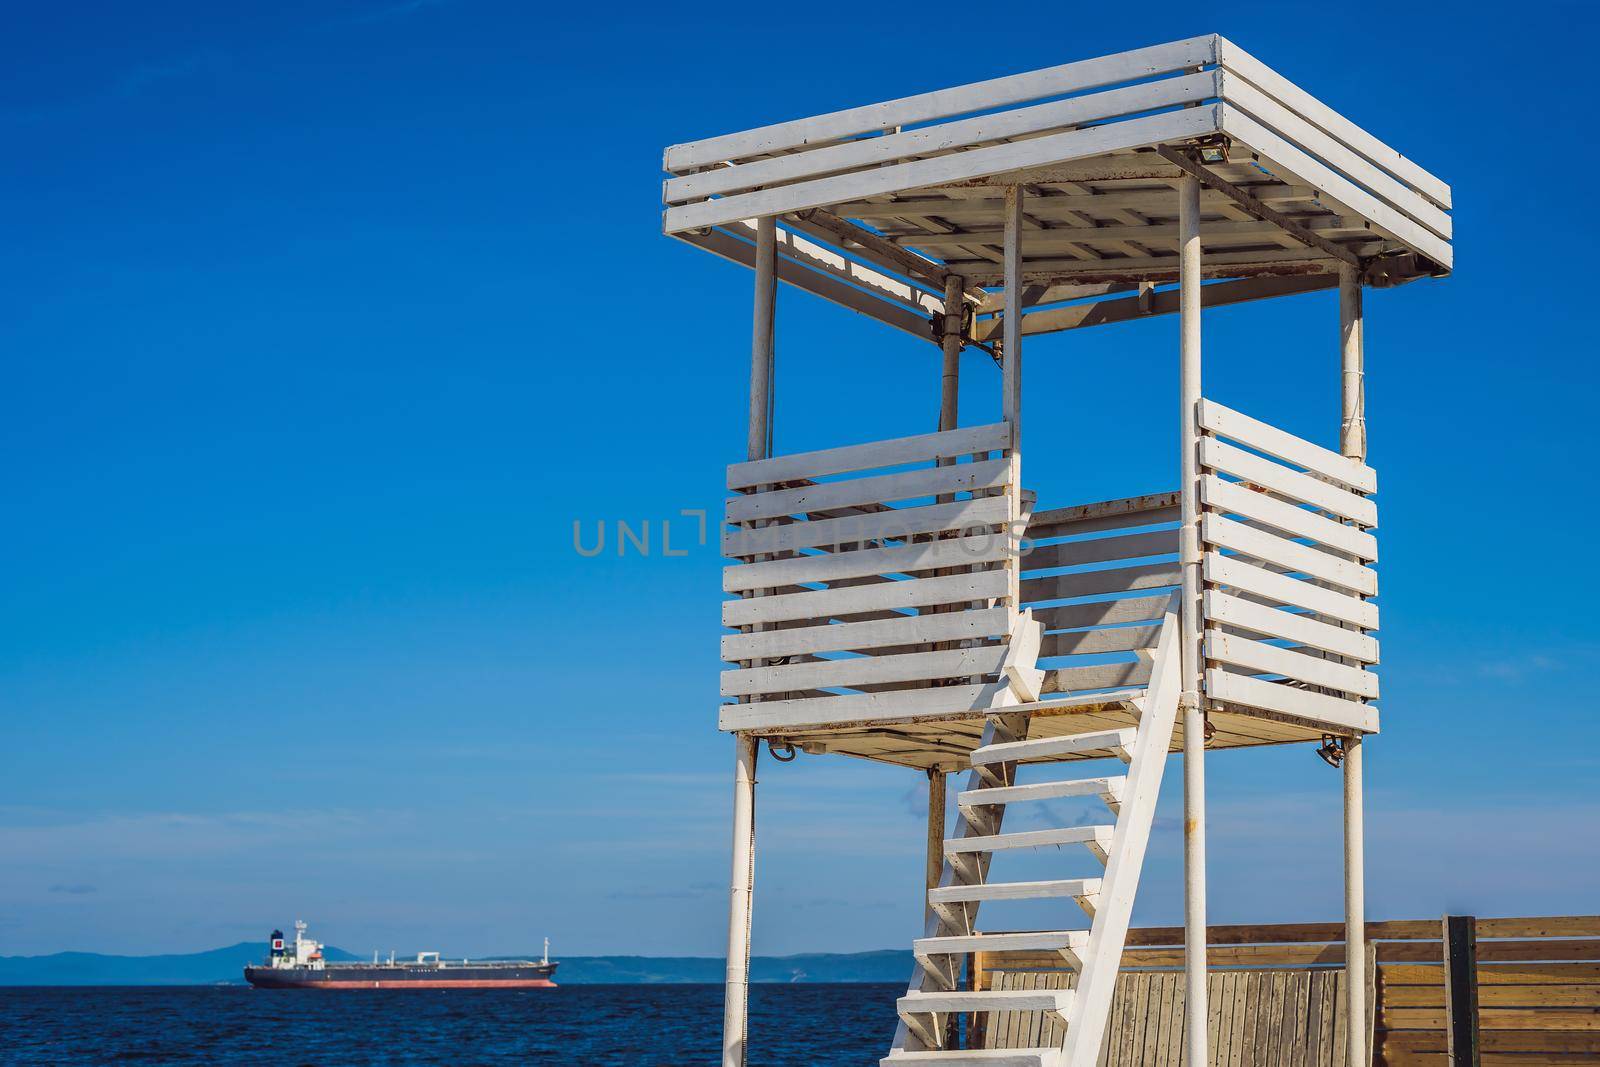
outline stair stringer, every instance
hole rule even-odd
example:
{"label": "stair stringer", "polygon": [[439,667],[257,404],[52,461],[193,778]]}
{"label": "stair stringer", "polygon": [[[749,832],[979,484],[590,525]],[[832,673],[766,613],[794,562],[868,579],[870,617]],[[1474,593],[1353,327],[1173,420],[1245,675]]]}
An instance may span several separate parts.
{"label": "stair stringer", "polygon": [[1138,885],[1175,724],[1181,685],[1178,617],[1171,608],[1164,617],[1153,658],[1151,682],[1143,699],[1134,751],[1093,922],[1064,1038],[1061,1067],[1094,1067],[1098,1062]]}
{"label": "stair stringer", "polygon": [[[1026,737],[1030,724],[1030,717],[1025,714],[1005,714],[1003,707],[990,710],[979,743],[981,747],[1009,740],[1020,740]],[[927,1047],[912,1032],[903,1016],[898,1022],[890,1051],[921,1050]],[[946,933],[967,933],[948,927],[936,909],[929,908],[924,930],[924,938],[938,937]],[[968,883],[946,852],[939,884],[940,888]],[[915,964],[908,986],[908,994],[923,991],[927,980],[926,973],[919,962]],[[959,811],[957,837],[976,836],[979,830]],[[975,767],[967,773],[967,790],[979,789],[988,784]],[[1005,811],[1003,807],[995,812],[989,832],[998,833],[1003,822]],[[973,860],[980,870],[986,870],[990,859],[989,854],[981,854]],[[1006,691],[1002,691],[1002,700],[1012,703],[1015,699]],[[973,905],[974,921],[978,905]],[[1014,764],[1008,772],[1014,774]]]}

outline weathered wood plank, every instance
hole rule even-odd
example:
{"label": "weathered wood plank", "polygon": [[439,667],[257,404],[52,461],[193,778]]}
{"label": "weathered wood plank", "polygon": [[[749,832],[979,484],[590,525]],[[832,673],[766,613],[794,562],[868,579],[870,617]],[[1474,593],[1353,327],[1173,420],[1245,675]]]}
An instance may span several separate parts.
{"label": "weathered wood plank", "polygon": [[1214,630],[1206,630],[1204,641],[1204,655],[1208,659],[1269,674],[1280,675],[1319,686],[1336,689],[1372,700],[1379,696],[1378,676],[1363,669]]}
{"label": "weathered wood plank", "polygon": [[1199,422],[1203,428],[1300,467],[1332,479],[1358,492],[1373,493],[1377,491],[1377,473],[1366,464],[1317,445],[1207,399],[1201,399],[1199,409]]}
{"label": "weathered wood plank", "polygon": [[1111,568],[1021,580],[1021,595],[1024,603],[1030,603],[1175,586],[1182,581],[1177,563],[1146,564],[1129,567]]}
{"label": "weathered wood plank", "polygon": [[1008,632],[1011,614],[1004,606],[845,623],[724,635],[721,640],[721,656],[728,662],[835,651],[856,651],[912,645],[938,641],[954,641],[1005,636]]}
{"label": "weathered wood plank", "polygon": [[1237,552],[1251,558],[1324,580],[1365,596],[1376,596],[1378,589],[1377,573],[1371,569],[1319,550],[1256,529],[1214,513],[1207,513],[1201,519],[1201,536],[1204,543]]}
{"label": "weathered wood plank", "polygon": [[1145,685],[1150,679],[1152,668],[1148,662],[1112,663],[1062,669],[1047,669],[1043,689],[1044,693],[1071,693]]}
{"label": "weathered wood plank", "polygon": [[725,601],[722,606],[722,624],[731,627],[805,619],[825,619],[869,612],[904,609],[1004,597],[1010,585],[1005,570],[997,570],[872,584]]}
{"label": "weathered wood plank", "polygon": [[940,186],[973,179],[1011,175],[1040,165],[1069,162],[1150,145],[1203,136],[1221,130],[1222,104],[1213,104],[1013,142],[932,158],[911,161],[667,208],[663,229],[667,233],[828,206],[863,197]]}
{"label": "weathered wood plank", "polygon": [[1172,602],[1171,593],[1153,597],[1131,597],[1077,604],[1032,608],[1035,618],[1044,623],[1047,631],[1074,629],[1158,620],[1165,614]]}
{"label": "weathered wood plank", "polygon": [[1203,613],[1207,622],[1241,628],[1270,637],[1290,640],[1303,645],[1369,663],[1378,663],[1379,647],[1377,640],[1363,633],[1322,622],[1299,614],[1246,600],[1212,589],[1203,594]]}
{"label": "weathered wood plank", "polygon": [[1216,35],[1203,36],[926,93],[670,146],[663,155],[664,170],[676,172],[756,155],[766,155],[832,142],[866,133],[919,124],[941,118],[998,108],[1051,96],[1069,94],[1206,65],[1216,61]]}
{"label": "weathered wood plank", "polygon": [[800,487],[734,497],[725,501],[725,520],[732,523],[821,512],[839,508],[908,500],[999,487],[1009,480],[1013,467],[1011,459],[1002,458],[882,475],[817,483]]}
{"label": "weathered wood plank", "polygon": [[1007,423],[1001,422],[854,445],[792,454],[729,465],[727,473],[727,487],[731,490],[930,461],[1006,449],[1011,446],[1011,430]]}
{"label": "weathered wood plank", "polygon": [[1021,556],[1023,572],[1174,554],[1178,551],[1178,537],[1176,529],[1105,537],[1044,545],[1035,545]]}
{"label": "weathered wood plank", "polygon": [[1219,95],[1219,74],[1214,70],[1130,86],[893,133],[834,144],[676,177],[668,180],[663,187],[663,203],[677,204],[696,199],[807,179],[943,153],[1008,138],[1035,135],[1136,113],[1208,100]]}
{"label": "weathered wood plank", "polygon": [[1046,635],[1041,641],[1039,656],[1041,660],[1062,656],[1098,654],[1153,648],[1160,633],[1160,624],[1144,624]]}
{"label": "weathered wood plank", "polygon": [[885,723],[989,709],[1005,688],[1004,683],[995,683],[884,692],[722,705],[719,709],[719,729],[724,731],[782,729],[840,724]]}
{"label": "weathered wood plank", "polygon": [[1227,38],[1219,38],[1217,43],[1219,63],[1228,71],[1238,75],[1361,155],[1408,184],[1443,208],[1451,208],[1451,191],[1449,185],[1388,146],[1258,60]]}
{"label": "weathered wood plank", "polygon": [[1282,180],[1312,184],[1325,191],[1330,205],[1337,204],[1370,220],[1374,228],[1447,268],[1453,264],[1453,251],[1450,243],[1387,203],[1356,185],[1322,161],[1299,148],[1252,118],[1237,106],[1222,105],[1222,132],[1244,142],[1270,173]]}
{"label": "weathered wood plank", "polygon": [[1206,581],[1312,611],[1318,614],[1348,622],[1369,630],[1377,628],[1379,617],[1377,605],[1300,580],[1271,572],[1234,557],[1228,557],[1214,551],[1205,553],[1202,573]]}
{"label": "weathered wood plank", "polygon": [[958,530],[968,535],[987,527],[1004,526],[1011,521],[1011,500],[997,496],[830,519],[822,519],[749,529],[729,529],[722,533],[722,552],[729,557],[768,555],[810,548],[859,544],[869,540],[907,539],[916,535]]}
{"label": "weathered wood plank", "polygon": [[1349,519],[1369,528],[1378,525],[1377,503],[1322,479],[1302,473],[1212,437],[1204,437],[1201,442],[1201,466],[1226,473],[1292,499],[1298,500]]}
{"label": "weathered wood plank", "polygon": [[1201,481],[1201,499],[1205,505],[1271,526],[1291,536],[1303,537],[1368,562],[1378,559],[1376,537],[1236,483],[1226,481],[1215,475],[1204,475]]}
{"label": "weathered wood plank", "polygon": [[721,696],[745,696],[811,689],[850,688],[886,683],[930,680],[996,674],[1008,646],[997,644],[967,648],[877,656],[851,656],[843,658],[724,671],[721,675]]}
{"label": "weathered wood plank", "polygon": [[1219,670],[1213,669],[1205,671],[1205,693],[1211,699],[1284,714],[1341,729],[1372,733],[1378,731],[1378,712],[1373,706],[1308,691],[1279,683],[1267,682]]}
{"label": "weathered wood plank", "polygon": [[965,537],[948,537],[905,545],[803,555],[783,559],[731,565],[723,569],[723,588],[726,593],[882,575],[891,575],[1000,562],[1015,555],[1014,539],[1005,534],[983,533]]}

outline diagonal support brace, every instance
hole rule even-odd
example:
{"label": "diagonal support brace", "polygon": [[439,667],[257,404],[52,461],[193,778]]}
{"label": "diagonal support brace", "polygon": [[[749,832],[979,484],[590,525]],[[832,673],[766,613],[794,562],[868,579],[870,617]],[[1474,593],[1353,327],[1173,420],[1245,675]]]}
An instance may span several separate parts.
{"label": "diagonal support brace", "polygon": [[1158,145],[1156,152],[1206,186],[1223,194],[1236,203],[1238,207],[1260,220],[1275,224],[1293,238],[1359,270],[1365,268],[1361,259],[1352,251],[1305,227],[1252,196],[1242,188],[1226,180],[1185,153],[1166,145]]}

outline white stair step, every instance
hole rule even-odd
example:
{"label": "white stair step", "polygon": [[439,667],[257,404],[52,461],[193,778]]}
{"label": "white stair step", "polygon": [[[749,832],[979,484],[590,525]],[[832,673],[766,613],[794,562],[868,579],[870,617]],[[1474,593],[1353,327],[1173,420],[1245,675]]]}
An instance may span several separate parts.
{"label": "white stair step", "polygon": [[913,944],[913,954],[920,962],[936,957],[958,955],[975,952],[1017,951],[1059,952],[1073,970],[1081,967],[1081,955],[1089,941],[1089,932],[1084,930],[961,935],[918,939]]}
{"label": "white stair step", "polygon": [[971,762],[974,767],[1021,760],[1040,759],[1104,750],[1110,750],[1125,760],[1129,758],[1138,731],[1132,727],[1112,730],[991,744],[974,750],[971,755]]}
{"label": "white stair step", "polygon": [[1005,833],[993,835],[978,835],[948,839],[944,843],[944,853],[951,857],[967,854],[986,853],[1011,849],[1078,844],[1085,845],[1104,862],[1114,834],[1114,827],[1110,825],[1092,825]]}
{"label": "white stair step", "polygon": [[928,890],[928,902],[935,906],[994,900],[1076,898],[1092,916],[1094,902],[1100,891],[1102,879],[1089,878],[946,886]]}
{"label": "white stair step", "polygon": [[1115,814],[1120,808],[1121,800],[1127,780],[1125,776],[1110,776],[968,790],[957,793],[957,805],[964,810],[991,805],[1007,805],[1015,803],[1084,796],[1100,796]]}
{"label": "white stair step", "polygon": [[909,993],[897,1001],[897,1010],[902,1014],[910,1014],[1018,1011],[1064,1013],[1072,1001],[1072,989],[1045,989],[1041,990],[996,990],[980,991],[920,992]]}
{"label": "white stair step", "polygon": [[916,1051],[896,1051],[879,1061],[879,1067],[910,1067],[914,1065],[934,1065],[938,1067],[1050,1067],[1059,1062],[1060,1050],[1055,1048],[1024,1049],[938,1050]]}

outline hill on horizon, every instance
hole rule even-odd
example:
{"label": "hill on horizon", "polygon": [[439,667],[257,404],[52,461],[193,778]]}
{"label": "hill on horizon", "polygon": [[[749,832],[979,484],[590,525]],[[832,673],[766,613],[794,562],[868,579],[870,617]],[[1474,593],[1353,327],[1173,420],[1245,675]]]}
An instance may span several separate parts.
{"label": "hill on horizon", "polygon": [[[0,956],[0,986],[187,985],[244,984],[242,969],[246,964],[259,962],[267,955],[267,943],[247,941],[198,953],[128,956],[83,952],[65,952],[35,956]],[[855,953],[812,953],[781,957],[751,957],[751,981],[760,983],[827,982],[905,982],[914,963],[907,950],[881,950]],[[725,965],[723,957],[594,956],[558,958],[557,984],[619,984],[722,983]],[[365,958],[328,945],[323,953],[330,962],[355,962]],[[536,954],[485,958],[538,958]]]}

